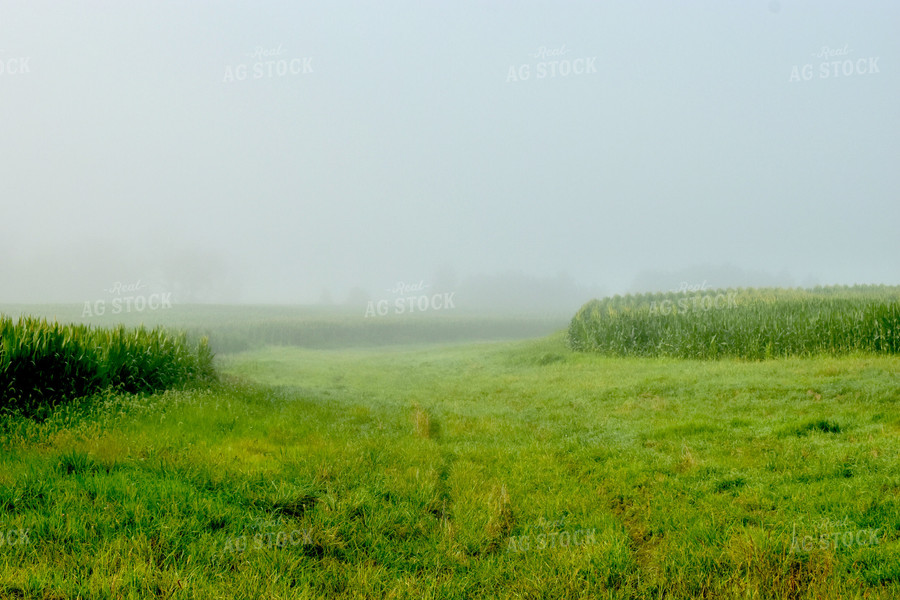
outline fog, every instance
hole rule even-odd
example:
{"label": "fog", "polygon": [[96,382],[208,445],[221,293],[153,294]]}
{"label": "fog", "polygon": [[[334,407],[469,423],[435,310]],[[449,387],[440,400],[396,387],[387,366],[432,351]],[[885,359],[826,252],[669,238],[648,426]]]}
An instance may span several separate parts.
{"label": "fog", "polygon": [[900,283],[900,168],[899,4],[894,2],[827,1],[359,2],[0,2],[0,303],[73,302],[102,297],[117,282],[171,293],[178,302],[364,304],[403,282],[457,295],[456,303],[575,307],[595,295],[672,288],[680,284],[723,286]]}

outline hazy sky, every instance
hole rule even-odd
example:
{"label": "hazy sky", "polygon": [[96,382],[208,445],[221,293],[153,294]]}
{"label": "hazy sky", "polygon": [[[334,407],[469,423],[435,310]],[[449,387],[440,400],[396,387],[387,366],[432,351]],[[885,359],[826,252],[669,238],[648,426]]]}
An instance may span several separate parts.
{"label": "hazy sky", "polygon": [[513,271],[540,278],[566,274],[579,284],[626,292],[641,272],[724,265],[827,283],[900,283],[900,79],[900,2],[766,0],[534,2],[360,2],[0,1],[0,302],[77,302],[99,295],[114,282],[143,281],[205,301],[313,302],[327,289],[339,300],[355,287],[376,292],[402,281],[432,281],[440,271],[470,276]]}

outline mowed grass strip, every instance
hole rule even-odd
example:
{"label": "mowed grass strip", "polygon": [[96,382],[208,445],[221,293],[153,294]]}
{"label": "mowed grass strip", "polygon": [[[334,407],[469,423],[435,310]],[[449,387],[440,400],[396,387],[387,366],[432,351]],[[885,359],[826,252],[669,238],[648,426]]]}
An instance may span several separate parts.
{"label": "mowed grass strip", "polygon": [[[517,597],[680,598],[745,596],[762,598],[895,597],[900,589],[897,537],[900,528],[897,394],[900,359],[893,357],[782,359],[763,362],[612,358],[573,352],[559,336],[534,342],[335,351],[274,348],[222,358],[219,367],[233,379],[208,391],[173,392],[147,397],[111,395],[59,411],[42,424],[6,419],[0,434],[0,527],[28,529],[29,543],[0,549],[0,596],[167,597],[367,597],[426,598]],[[877,543],[819,547],[818,535],[878,529]],[[809,550],[794,543],[798,536],[818,540]]]}

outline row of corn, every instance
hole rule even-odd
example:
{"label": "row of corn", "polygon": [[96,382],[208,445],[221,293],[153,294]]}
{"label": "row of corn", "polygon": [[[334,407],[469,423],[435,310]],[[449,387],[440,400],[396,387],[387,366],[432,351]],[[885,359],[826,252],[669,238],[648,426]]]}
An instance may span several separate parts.
{"label": "row of corn", "polygon": [[160,328],[149,330],[144,328],[126,329],[123,325],[105,330],[83,325],[62,324],[32,317],[23,317],[16,320],[0,315],[0,412],[19,412],[31,414],[69,399],[85,396],[108,388],[131,393],[158,391],[192,381],[214,378],[213,356],[206,339],[202,339],[192,348],[183,334],[172,334]]}
{"label": "row of corn", "polygon": [[571,321],[568,331],[568,342],[573,349],[625,356],[666,356],[701,359],[728,357],[759,359],[781,356],[839,355],[860,352],[895,354],[900,352],[900,286],[834,286],[814,289],[746,289],[710,290],[687,293],[662,293],[619,296],[590,301],[582,307]]}

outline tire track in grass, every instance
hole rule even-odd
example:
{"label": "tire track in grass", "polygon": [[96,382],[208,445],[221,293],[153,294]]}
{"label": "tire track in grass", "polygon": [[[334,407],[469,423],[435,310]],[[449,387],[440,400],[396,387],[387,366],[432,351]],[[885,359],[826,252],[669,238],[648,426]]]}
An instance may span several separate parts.
{"label": "tire track in grass", "polygon": [[440,521],[443,533],[448,539],[453,540],[455,529],[453,518],[453,508],[454,502],[450,492],[449,481],[456,455],[452,451],[444,450],[441,443],[442,437],[442,430],[440,422],[415,402],[412,409],[411,419],[413,423],[413,432],[415,436],[423,440],[431,440],[436,444],[440,458],[440,465],[437,471],[434,487],[434,497],[425,507],[426,512]]}
{"label": "tire track in grass", "polygon": [[[655,581],[659,579],[661,570],[656,562],[657,548],[662,542],[664,538],[664,534],[656,532],[649,526],[650,498],[647,499],[647,507],[643,508],[631,498],[621,493],[606,493],[601,489],[598,494],[626,532],[635,563],[641,572],[651,573]],[[645,486],[639,486],[642,492]]]}

